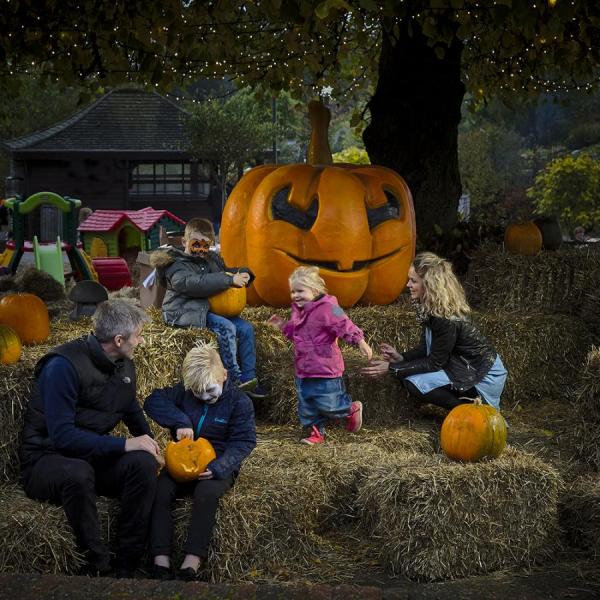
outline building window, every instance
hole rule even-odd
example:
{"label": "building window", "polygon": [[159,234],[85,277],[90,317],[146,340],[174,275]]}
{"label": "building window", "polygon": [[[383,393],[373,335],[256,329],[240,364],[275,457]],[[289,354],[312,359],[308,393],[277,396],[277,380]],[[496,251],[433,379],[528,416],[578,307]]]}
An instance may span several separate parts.
{"label": "building window", "polygon": [[129,190],[130,195],[181,196],[189,196],[192,192],[192,186],[191,165],[187,162],[179,162],[175,163],[144,163],[138,164],[132,168]]}

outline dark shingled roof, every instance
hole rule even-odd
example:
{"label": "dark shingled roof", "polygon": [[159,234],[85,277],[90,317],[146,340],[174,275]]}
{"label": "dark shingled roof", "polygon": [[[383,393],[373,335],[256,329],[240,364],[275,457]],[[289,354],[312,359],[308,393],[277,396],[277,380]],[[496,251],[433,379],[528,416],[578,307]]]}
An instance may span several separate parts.
{"label": "dark shingled roof", "polygon": [[5,146],[10,150],[113,151],[117,150],[148,151],[162,151],[166,150],[185,151],[186,135],[184,126],[185,118],[189,113],[181,108],[177,104],[153,91],[149,92],[135,89],[118,89],[109,92],[85,108],[52,127],[18,138],[5,142]]}

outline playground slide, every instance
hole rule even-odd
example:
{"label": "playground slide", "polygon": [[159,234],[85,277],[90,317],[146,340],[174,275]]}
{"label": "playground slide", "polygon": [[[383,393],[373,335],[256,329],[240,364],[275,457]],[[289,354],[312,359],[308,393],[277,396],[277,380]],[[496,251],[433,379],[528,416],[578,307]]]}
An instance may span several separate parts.
{"label": "playground slide", "polygon": [[14,250],[7,248],[1,253],[0,254],[0,267],[9,267],[14,253]]}
{"label": "playground slide", "polygon": [[58,236],[56,244],[40,245],[36,236],[34,236],[33,242],[35,267],[40,270],[44,271],[49,274],[60,283],[64,286],[65,284],[64,269],[62,253],[62,246],[60,238]]}

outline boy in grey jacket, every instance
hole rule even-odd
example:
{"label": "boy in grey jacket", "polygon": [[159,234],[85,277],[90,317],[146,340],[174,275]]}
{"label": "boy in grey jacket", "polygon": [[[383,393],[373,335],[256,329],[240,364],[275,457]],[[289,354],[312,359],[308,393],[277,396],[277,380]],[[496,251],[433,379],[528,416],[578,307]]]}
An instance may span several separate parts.
{"label": "boy in grey jacket", "polygon": [[151,256],[151,261],[167,290],[162,305],[163,318],[166,324],[173,326],[207,328],[215,332],[218,340],[221,357],[232,381],[238,383],[240,388],[254,398],[263,398],[267,394],[258,383],[256,376],[256,358],[254,330],[249,322],[239,317],[224,317],[210,312],[208,298],[231,287],[244,287],[251,283],[253,276],[248,268],[227,268],[221,257],[209,248],[215,239],[212,225],[207,219],[193,218],[186,224],[183,241],[184,249],[172,248],[155,251]]}

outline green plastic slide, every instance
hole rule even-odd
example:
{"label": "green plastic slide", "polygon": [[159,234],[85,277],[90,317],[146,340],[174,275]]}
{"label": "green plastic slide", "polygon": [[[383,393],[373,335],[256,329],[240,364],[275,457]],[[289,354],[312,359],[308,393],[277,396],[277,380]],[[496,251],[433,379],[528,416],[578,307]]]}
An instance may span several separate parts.
{"label": "green plastic slide", "polygon": [[64,270],[62,252],[62,247],[60,237],[57,237],[57,244],[40,245],[36,236],[34,236],[33,243],[35,267],[49,274],[61,284],[65,285]]}

